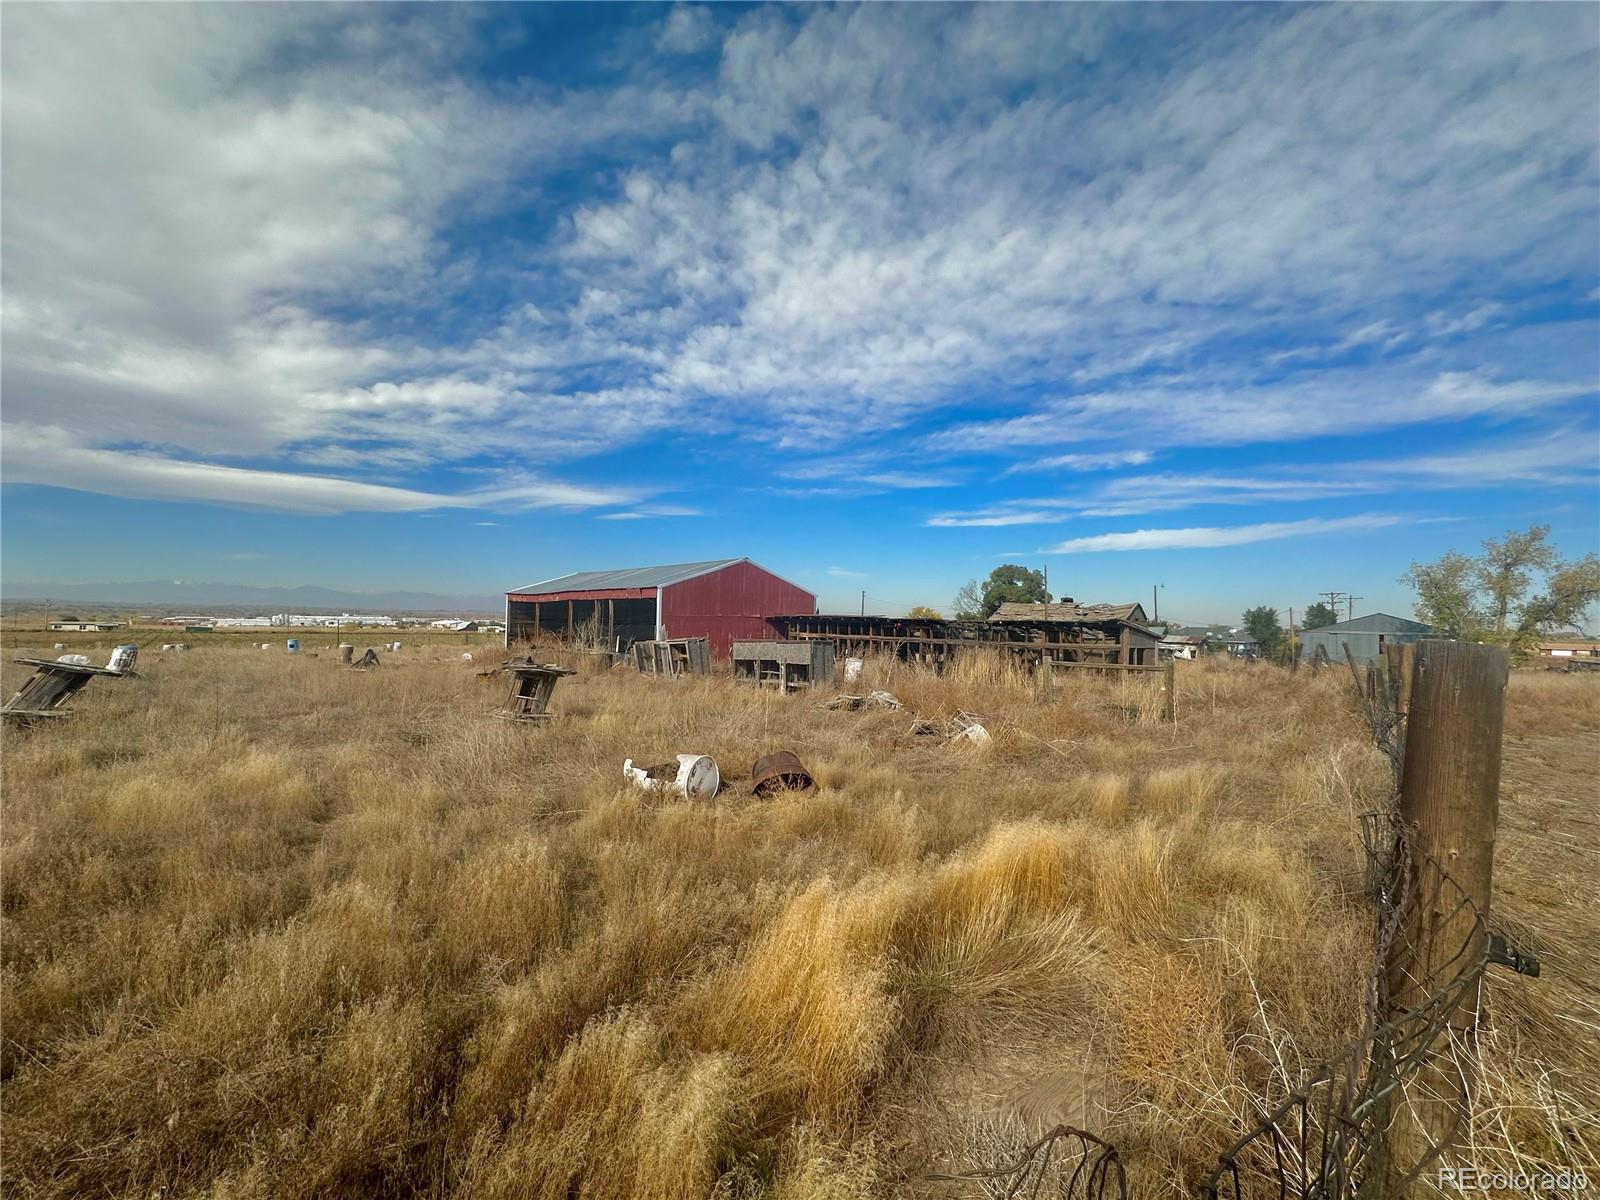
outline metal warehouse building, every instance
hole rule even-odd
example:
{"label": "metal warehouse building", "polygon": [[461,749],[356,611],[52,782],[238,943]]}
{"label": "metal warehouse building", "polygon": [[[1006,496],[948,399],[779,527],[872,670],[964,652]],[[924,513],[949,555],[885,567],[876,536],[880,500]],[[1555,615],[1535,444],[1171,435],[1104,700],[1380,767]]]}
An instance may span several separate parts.
{"label": "metal warehouse building", "polygon": [[1310,660],[1321,646],[1330,661],[1344,662],[1344,647],[1347,643],[1357,664],[1373,663],[1382,658],[1386,645],[1412,643],[1436,636],[1432,626],[1382,613],[1374,613],[1342,622],[1299,633],[1301,659]]}
{"label": "metal warehouse building", "polygon": [[572,573],[507,592],[506,645],[531,639],[535,635],[570,637],[587,628],[599,636],[592,638],[625,648],[635,641],[668,638],[708,637],[713,656],[727,657],[734,639],[763,639],[775,636],[766,618],[774,615],[815,612],[816,596],[745,558],[739,558],[639,568]]}

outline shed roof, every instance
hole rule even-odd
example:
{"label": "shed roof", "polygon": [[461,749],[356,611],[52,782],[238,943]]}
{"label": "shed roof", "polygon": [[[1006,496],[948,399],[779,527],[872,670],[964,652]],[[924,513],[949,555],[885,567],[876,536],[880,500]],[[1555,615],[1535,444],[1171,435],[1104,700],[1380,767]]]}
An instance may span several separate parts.
{"label": "shed roof", "polygon": [[541,581],[513,590],[513,596],[557,592],[628,588],[664,587],[716,571],[737,563],[751,561],[745,557],[696,562],[600,571],[578,572]]}
{"label": "shed roof", "polygon": [[1102,604],[1003,602],[989,620],[998,622],[1013,621],[1034,622],[1043,621],[1066,622],[1100,622],[1118,620],[1142,624],[1147,620],[1141,604]]}
{"label": "shed roof", "polygon": [[1424,634],[1433,633],[1432,627],[1422,623],[1384,613],[1372,613],[1338,623],[1300,631],[1302,637],[1327,633],[1403,633]]}

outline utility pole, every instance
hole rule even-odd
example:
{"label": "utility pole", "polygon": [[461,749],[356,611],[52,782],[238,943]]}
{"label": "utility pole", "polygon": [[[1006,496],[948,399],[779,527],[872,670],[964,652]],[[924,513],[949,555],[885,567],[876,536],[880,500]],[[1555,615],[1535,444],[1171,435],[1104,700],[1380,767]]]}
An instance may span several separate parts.
{"label": "utility pole", "polygon": [[1152,586],[1153,611],[1151,620],[1153,624],[1159,624],[1159,603],[1158,590],[1165,585],[1156,584]]}
{"label": "utility pole", "polygon": [[1365,598],[1351,594],[1347,595],[1348,607],[1348,615],[1347,619],[1353,620],[1354,613],[1353,608],[1355,601]]}
{"label": "utility pole", "polygon": [[1340,591],[1325,591],[1317,594],[1326,599],[1336,621],[1339,607],[1347,594]]}

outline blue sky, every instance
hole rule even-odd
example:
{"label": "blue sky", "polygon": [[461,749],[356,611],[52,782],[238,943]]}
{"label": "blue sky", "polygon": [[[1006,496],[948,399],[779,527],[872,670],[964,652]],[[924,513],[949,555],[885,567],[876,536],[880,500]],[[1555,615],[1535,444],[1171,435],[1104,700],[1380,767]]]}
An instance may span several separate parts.
{"label": "blue sky", "polygon": [[1048,566],[1053,591],[1096,601],[1162,595],[1163,610],[1206,621],[1351,590],[1362,608],[1409,613],[1405,565],[1541,520],[1570,556],[1600,545],[1600,155],[1600,9],[1583,5],[1162,7],[300,6],[9,7],[4,47],[3,570],[6,581],[194,580],[486,593],[575,569],[746,554],[818,591],[826,608],[944,606],[960,583],[1008,560]]}

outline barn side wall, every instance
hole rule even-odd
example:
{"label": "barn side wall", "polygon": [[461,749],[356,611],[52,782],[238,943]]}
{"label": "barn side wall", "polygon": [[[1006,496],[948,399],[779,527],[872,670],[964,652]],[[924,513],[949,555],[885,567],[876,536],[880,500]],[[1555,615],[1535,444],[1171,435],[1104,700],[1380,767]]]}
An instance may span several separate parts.
{"label": "barn side wall", "polygon": [[1352,656],[1358,665],[1375,663],[1382,657],[1384,645],[1413,644],[1433,635],[1429,633],[1325,630],[1319,629],[1299,632],[1300,658],[1308,660],[1314,657],[1319,646],[1323,648],[1329,659],[1336,663],[1345,662],[1345,644],[1349,645]]}
{"label": "barn side wall", "polygon": [[740,562],[703,576],[666,586],[662,595],[662,618],[668,638],[706,636],[714,657],[729,658],[733,640],[758,640],[776,636],[767,618],[774,615],[814,612],[816,596],[752,564]]}

